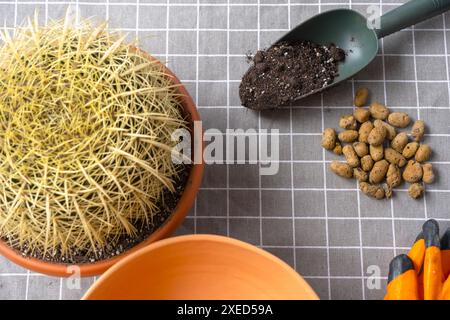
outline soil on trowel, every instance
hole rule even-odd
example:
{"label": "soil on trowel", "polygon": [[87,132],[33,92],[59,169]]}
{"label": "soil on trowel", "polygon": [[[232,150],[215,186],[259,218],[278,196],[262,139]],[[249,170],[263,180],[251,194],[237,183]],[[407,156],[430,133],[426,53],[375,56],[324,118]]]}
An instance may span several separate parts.
{"label": "soil on trowel", "polygon": [[334,79],[338,74],[338,63],[345,60],[345,52],[333,44],[326,46],[319,45],[308,41],[293,43],[281,42],[265,50],[259,51],[251,58],[252,64],[242,79],[239,90],[240,98],[243,106],[253,109],[267,109],[291,105],[302,96],[319,90],[332,83]]}

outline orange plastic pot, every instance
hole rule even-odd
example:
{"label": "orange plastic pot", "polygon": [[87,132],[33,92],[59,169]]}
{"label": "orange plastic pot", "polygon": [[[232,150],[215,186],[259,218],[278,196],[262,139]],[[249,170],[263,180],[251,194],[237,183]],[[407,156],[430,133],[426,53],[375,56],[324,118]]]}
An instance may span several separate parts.
{"label": "orange plastic pot", "polygon": [[189,235],[162,240],[138,251],[119,262],[102,275],[87,292],[83,298],[91,300],[105,299],[227,299],[318,299],[316,294],[300,275],[285,263],[268,252],[247,243],[226,237],[211,235]]}
{"label": "orange plastic pot", "polygon": [[[174,211],[161,226],[146,239],[140,243],[119,255],[115,257],[92,263],[85,263],[77,265],[81,276],[91,276],[100,274],[104,272],[114,264],[153,242],[170,236],[173,232],[182,222],[192,206],[201,183],[204,169],[204,163],[202,158],[199,164],[193,164],[183,193]],[[0,255],[2,255],[11,261],[27,269],[37,272],[53,276],[67,277],[72,275],[74,271],[73,267],[68,268],[68,264],[48,262],[40,259],[25,257],[18,251],[10,247],[5,242],[0,240]],[[166,73],[172,80],[178,91],[182,97],[182,105],[186,114],[191,122],[191,132],[193,132],[193,125],[194,121],[200,121],[200,117],[196,107],[192,99],[186,89],[181,83],[179,79],[167,68],[163,65]],[[154,60],[154,58],[139,49],[135,49],[150,60]],[[200,143],[195,147],[200,148],[201,154],[203,154],[203,143]],[[199,132],[201,139],[203,141],[201,132]]]}

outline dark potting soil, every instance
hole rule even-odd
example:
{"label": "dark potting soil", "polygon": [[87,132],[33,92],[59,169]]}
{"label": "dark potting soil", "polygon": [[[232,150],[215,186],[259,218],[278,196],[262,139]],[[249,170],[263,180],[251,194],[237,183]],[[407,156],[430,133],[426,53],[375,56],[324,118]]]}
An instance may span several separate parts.
{"label": "dark potting soil", "polygon": [[338,62],[345,60],[345,52],[333,44],[326,46],[319,45],[308,41],[293,43],[282,42],[265,50],[259,51],[251,58],[252,64],[243,77],[240,85],[239,92],[242,105],[252,109],[267,109],[290,105],[302,96],[309,93],[319,90],[332,83],[334,79],[338,74]]}
{"label": "dark potting soil", "polygon": [[[57,248],[55,255],[48,254],[44,255],[38,251],[31,252],[27,252],[26,245],[20,248],[15,248],[24,256],[36,258],[46,261],[51,262],[74,264],[90,263],[114,257],[131,248],[143,241],[161,226],[163,225],[173,212],[184,191],[192,166],[190,165],[180,165],[179,176],[174,182],[175,192],[165,189],[163,193],[163,202],[159,203],[160,212],[153,217],[153,223],[149,225],[141,221],[137,221],[134,225],[137,230],[137,236],[122,235],[118,241],[111,241],[110,244],[95,253],[91,252],[77,252],[73,253],[69,256],[65,255],[63,256]],[[7,242],[8,244],[8,239],[1,239]]]}

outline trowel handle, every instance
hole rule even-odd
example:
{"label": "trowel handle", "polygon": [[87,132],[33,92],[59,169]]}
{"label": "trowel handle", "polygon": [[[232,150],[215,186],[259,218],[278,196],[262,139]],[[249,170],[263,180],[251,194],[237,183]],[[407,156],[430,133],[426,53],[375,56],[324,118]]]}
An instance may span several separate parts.
{"label": "trowel handle", "polygon": [[445,12],[450,9],[450,0],[412,0],[392,10],[381,16],[379,27],[379,29],[375,28],[378,38],[382,38],[388,35],[415,24]]}

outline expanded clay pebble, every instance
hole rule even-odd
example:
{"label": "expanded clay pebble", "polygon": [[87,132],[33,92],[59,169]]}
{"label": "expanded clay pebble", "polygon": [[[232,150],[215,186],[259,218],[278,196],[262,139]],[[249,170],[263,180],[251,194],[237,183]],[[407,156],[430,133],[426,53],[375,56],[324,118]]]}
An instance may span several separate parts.
{"label": "expanded clay pebble", "polygon": [[395,150],[391,148],[386,148],[384,152],[384,156],[387,161],[398,166],[398,167],[402,167],[406,165],[407,161],[404,156]]}
{"label": "expanded clay pebble", "polygon": [[423,175],[423,170],[421,164],[415,161],[411,160],[410,160],[407,165],[404,171],[402,176],[405,181],[410,183],[414,183],[418,182],[422,179]]}
{"label": "expanded clay pebble", "polygon": [[374,127],[371,121],[367,121],[361,124],[358,134],[359,134],[358,140],[359,142],[368,143],[368,138],[370,134],[370,133]]}
{"label": "expanded clay pebble", "polygon": [[342,150],[348,164],[352,167],[358,167],[360,166],[360,162],[359,158],[352,145],[348,144],[343,147],[343,150]]}
{"label": "expanded clay pebble", "polygon": [[360,185],[360,190],[365,194],[376,199],[380,200],[384,198],[385,196],[385,191],[382,187],[370,184],[366,182],[361,182]]}
{"label": "expanded clay pebble", "polygon": [[369,177],[369,182],[373,184],[377,184],[381,182],[385,179],[389,167],[389,163],[386,160],[382,159],[384,160],[377,161],[370,172]]}
{"label": "expanded clay pebble", "polygon": [[358,142],[354,142],[353,145],[353,147],[357,155],[361,158],[368,154],[369,154],[369,148],[366,143]]}
{"label": "expanded clay pebble", "polygon": [[347,115],[341,116],[340,120],[339,121],[339,126],[344,129],[349,130],[356,130],[357,126],[357,122],[353,115],[349,114]]}
{"label": "expanded clay pebble", "polygon": [[334,153],[337,155],[341,155],[343,154],[342,150],[342,146],[341,143],[337,142],[336,143],[336,144],[333,150],[333,154]]}
{"label": "expanded clay pebble", "polygon": [[397,133],[395,128],[389,124],[381,120],[377,119],[376,119],[373,124],[374,124],[374,127],[384,127],[386,130],[386,137],[388,140],[392,140],[396,137]]}
{"label": "expanded clay pebble", "polygon": [[417,142],[411,142],[407,144],[403,150],[402,155],[407,159],[409,159],[415,156],[416,152],[417,151],[419,147],[419,143]]}
{"label": "expanded clay pebble", "polygon": [[387,174],[386,181],[386,183],[392,188],[394,188],[400,185],[402,181],[402,177],[401,172],[399,167],[394,164],[390,164],[389,167]]}
{"label": "expanded clay pebble", "polygon": [[428,144],[418,144],[423,139],[425,132],[425,123],[420,120],[414,122],[411,133],[413,141],[410,142],[407,132],[397,133],[397,128],[406,128],[411,122],[409,115],[403,112],[392,112],[385,106],[377,102],[373,102],[368,109],[360,108],[367,103],[368,92],[361,87],[355,97],[355,108],[352,114],[346,114],[339,118],[339,126],[345,130],[337,135],[334,130],[329,128],[324,131],[322,145],[338,155],[343,154],[346,162],[333,161],[330,166],[331,170],[339,176],[347,178],[354,178],[359,182],[361,191],[365,194],[376,199],[391,198],[395,187],[399,186],[403,180],[411,184],[408,191],[411,197],[415,199],[423,195],[424,189],[421,183],[429,184],[435,181],[432,163],[423,163],[430,158],[432,151]]}
{"label": "expanded clay pebble", "polygon": [[358,107],[357,109],[356,107],[353,113],[354,118],[360,123],[363,123],[369,120],[370,118],[370,112],[368,109],[360,108]]}
{"label": "expanded clay pebble", "polygon": [[373,168],[374,162],[374,161],[370,155],[365,155],[367,156],[362,157],[360,161],[361,163],[361,167],[364,171],[369,172]]}
{"label": "expanded clay pebble", "polygon": [[358,131],[354,130],[346,130],[338,134],[338,139],[342,142],[350,143],[353,142],[358,139]]}
{"label": "expanded clay pebble", "polygon": [[418,121],[415,121],[412,127],[411,134],[414,139],[414,141],[421,141],[425,133],[425,125],[424,121],[420,120],[416,120]]}
{"label": "expanded clay pebble", "polygon": [[386,128],[385,128],[382,126],[378,127],[374,127],[371,131],[368,138],[368,143],[373,146],[377,146],[382,144],[384,141],[386,137]]}
{"label": "expanded clay pebble", "polygon": [[415,157],[416,161],[422,163],[428,160],[429,160],[432,151],[428,144],[421,144],[417,150],[415,154]]}
{"label": "expanded clay pebble", "polygon": [[379,161],[383,159],[384,153],[384,148],[381,144],[377,146],[371,145],[369,146],[370,154],[371,158],[372,156],[373,161]]}
{"label": "expanded clay pebble", "polygon": [[332,161],[330,165],[331,170],[338,175],[345,178],[352,178],[353,176],[353,168],[349,165],[346,163],[341,162],[337,161]]}
{"label": "expanded clay pebble", "polygon": [[373,102],[370,106],[369,110],[371,114],[371,115],[374,119],[385,120],[387,119],[390,112],[388,108],[382,104],[378,102]]}
{"label": "expanded clay pebble", "polygon": [[385,192],[385,197],[388,199],[392,198],[393,192],[392,188],[387,184],[383,184],[383,188]]}
{"label": "expanded clay pebble", "polygon": [[336,145],[336,141],[337,137],[335,130],[331,128],[326,128],[323,133],[322,137],[322,141],[321,143],[322,147],[328,150],[332,150],[334,149]]}
{"label": "expanded clay pebble", "polygon": [[435,181],[435,177],[432,164],[428,163],[422,165],[423,172],[423,176],[422,178],[423,182],[427,184],[431,184]]}
{"label": "expanded clay pebble", "polygon": [[405,147],[408,143],[408,135],[404,132],[402,132],[396,135],[396,136],[391,142],[390,146],[395,150],[400,153],[402,153]]}
{"label": "expanded clay pebble", "polygon": [[394,113],[390,113],[388,117],[388,123],[392,125],[393,126],[401,128],[406,128],[410,123],[410,117],[404,112],[392,112]]}
{"label": "expanded clay pebble", "polygon": [[415,199],[421,197],[424,191],[424,190],[423,186],[419,183],[412,183],[408,189],[408,192],[411,197]]}
{"label": "expanded clay pebble", "polygon": [[354,168],[353,171],[353,176],[360,182],[364,182],[368,180],[368,173],[363,170],[363,169],[359,167],[360,168]]}
{"label": "expanded clay pebble", "polygon": [[355,92],[354,104],[356,107],[360,107],[366,104],[368,100],[369,94],[369,90],[366,88],[360,88]]}

